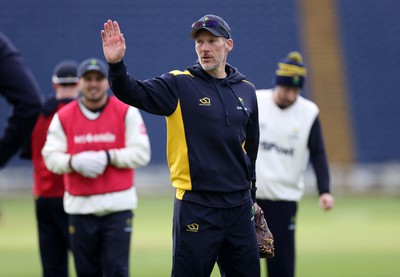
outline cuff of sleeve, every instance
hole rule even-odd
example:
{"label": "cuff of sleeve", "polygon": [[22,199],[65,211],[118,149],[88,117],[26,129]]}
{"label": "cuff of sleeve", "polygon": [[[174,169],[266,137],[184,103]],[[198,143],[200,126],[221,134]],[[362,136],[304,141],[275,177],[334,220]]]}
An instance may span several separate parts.
{"label": "cuff of sleeve", "polygon": [[119,61],[121,62],[115,63],[108,63],[109,67],[109,76],[117,76],[125,74],[127,70],[126,65],[125,65],[123,60]]}
{"label": "cuff of sleeve", "polygon": [[68,168],[67,172],[74,172],[75,171],[72,165],[72,159],[73,155],[71,155],[68,160]]}
{"label": "cuff of sleeve", "polygon": [[251,195],[253,203],[256,203],[256,195],[255,191],[251,191]]}
{"label": "cuff of sleeve", "polygon": [[319,192],[319,196],[325,193],[327,193],[331,194],[329,189],[324,189],[326,190],[320,190]]}
{"label": "cuff of sleeve", "polygon": [[106,152],[107,160],[107,165],[111,165],[112,160],[111,157],[110,151],[106,150],[108,151],[104,151]]}
{"label": "cuff of sleeve", "polygon": [[256,204],[256,192],[257,188],[253,182],[251,189],[251,196],[254,204],[255,202]]}

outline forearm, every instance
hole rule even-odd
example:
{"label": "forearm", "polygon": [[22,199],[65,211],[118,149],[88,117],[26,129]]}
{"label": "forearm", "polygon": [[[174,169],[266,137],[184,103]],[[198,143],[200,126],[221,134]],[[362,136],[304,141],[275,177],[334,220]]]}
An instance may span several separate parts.
{"label": "forearm", "polygon": [[73,171],[69,164],[70,159],[71,155],[63,153],[57,152],[50,152],[44,156],[43,155],[45,163],[48,170],[54,173],[59,174],[71,173]]}
{"label": "forearm", "polygon": [[117,98],[123,102],[129,105],[135,105],[135,93],[138,89],[136,82],[128,75],[126,66],[123,61],[113,64],[109,64],[109,81],[112,91]]}
{"label": "forearm", "polygon": [[314,170],[316,177],[319,194],[328,193],[330,192],[330,177],[327,158],[325,149],[323,141],[322,133],[318,117],[317,117],[311,129],[309,138],[308,145],[310,152],[310,160]]}
{"label": "forearm", "polygon": [[330,178],[328,166],[327,161],[325,155],[321,154],[317,155],[314,155],[311,160],[312,165],[316,176],[317,185],[319,194],[320,195],[324,193],[330,193]]}
{"label": "forearm", "polygon": [[20,148],[23,144],[29,138],[37,118],[37,116],[33,116],[30,118],[19,118],[11,117],[7,124],[8,126],[4,131],[4,136],[0,140],[0,167],[4,166],[9,160]]}
{"label": "forearm", "polygon": [[0,167],[4,166],[8,161],[19,149],[24,142],[29,138],[38,117],[42,103],[39,88],[33,76],[22,60],[19,54],[10,50],[8,54],[0,60],[0,93],[12,107],[12,115],[8,118],[5,130],[3,132],[3,136],[0,140]]}
{"label": "forearm", "polygon": [[52,172],[58,174],[70,173],[72,170],[69,164],[70,159],[71,155],[67,153],[67,143],[66,137],[60,122],[57,113],[53,119],[50,125],[45,144],[42,150],[42,155],[47,168]]}
{"label": "forearm", "polygon": [[150,160],[150,150],[147,148],[139,147],[131,147],[119,149],[113,149],[109,150],[110,155],[111,159],[111,165],[112,165],[118,168],[136,168],[147,165]]}
{"label": "forearm", "polygon": [[252,122],[248,127],[248,136],[246,140],[246,142],[245,149],[249,156],[251,161],[251,165],[250,169],[252,186],[251,192],[253,200],[254,202],[256,198],[256,189],[257,191],[256,182],[256,162],[258,154],[259,142],[260,131],[259,131],[258,108],[257,104],[254,104],[255,107],[251,118]]}
{"label": "forearm", "polygon": [[133,107],[129,107],[125,120],[125,135],[126,147],[119,149],[110,149],[111,163],[112,165],[119,168],[135,168],[149,164],[151,153],[150,148],[150,144],[146,129],[142,118],[139,111]]}

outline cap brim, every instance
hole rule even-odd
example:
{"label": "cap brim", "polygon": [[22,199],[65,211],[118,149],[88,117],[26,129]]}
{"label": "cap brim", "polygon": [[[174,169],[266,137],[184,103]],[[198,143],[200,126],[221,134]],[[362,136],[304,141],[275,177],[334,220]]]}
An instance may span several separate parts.
{"label": "cap brim", "polygon": [[108,77],[107,73],[104,72],[104,71],[96,69],[91,69],[83,71],[80,75],[79,73],[80,77],[81,77],[90,72],[96,72],[104,76],[104,77]]}
{"label": "cap brim", "polygon": [[206,27],[199,27],[201,28],[196,28],[192,29],[192,30],[189,35],[190,38],[193,39],[196,37],[197,32],[203,29],[208,31],[214,35],[214,36],[221,37],[225,36],[216,30],[212,28]]}
{"label": "cap brim", "polygon": [[79,79],[79,77],[61,77],[53,76],[52,78],[52,82],[56,84],[69,84],[78,83]]}

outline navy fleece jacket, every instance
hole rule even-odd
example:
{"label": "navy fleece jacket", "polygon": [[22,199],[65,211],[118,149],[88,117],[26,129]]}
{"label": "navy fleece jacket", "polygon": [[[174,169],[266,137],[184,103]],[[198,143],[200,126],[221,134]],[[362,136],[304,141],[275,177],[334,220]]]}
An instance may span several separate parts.
{"label": "navy fleece jacket", "polygon": [[259,139],[258,108],[254,85],[245,80],[245,77],[229,64],[226,67],[227,77],[223,79],[216,79],[204,71],[198,62],[184,71],[172,71],[159,77],[142,81],[135,80],[127,71],[125,64],[121,62],[116,64],[110,64],[109,73],[109,82],[114,93],[121,101],[150,113],[165,116],[167,123],[167,158],[171,174],[172,185],[176,188],[176,197],[183,200],[195,202],[208,206],[229,207],[242,204],[249,199],[251,190],[255,193],[255,163],[257,156]]}
{"label": "navy fleece jacket", "polygon": [[0,95],[5,98],[8,103],[13,106],[12,112],[8,119],[6,128],[3,133],[3,135],[0,139],[0,168],[4,167],[11,157],[18,151],[20,147],[29,137],[38,117],[42,103],[41,94],[37,83],[32,73],[28,68],[22,59],[20,53],[7,37],[0,33]]}

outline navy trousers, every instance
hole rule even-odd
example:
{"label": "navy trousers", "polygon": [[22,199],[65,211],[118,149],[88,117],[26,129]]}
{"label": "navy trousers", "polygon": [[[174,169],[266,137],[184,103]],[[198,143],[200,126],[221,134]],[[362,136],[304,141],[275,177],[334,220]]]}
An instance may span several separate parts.
{"label": "navy trousers", "polygon": [[68,223],[68,215],[64,212],[63,205],[63,198],[48,198],[38,197],[35,201],[35,208],[38,230],[41,261],[43,273],[42,277],[68,277],[68,254],[69,246]]}
{"label": "navy trousers", "polygon": [[293,277],[295,274],[295,228],[297,208],[297,202],[287,201],[278,201],[262,200],[258,199],[257,202],[259,206],[263,209],[268,225],[274,237],[275,255],[272,259],[266,260],[267,266],[268,277]]}
{"label": "navy trousers", "polygon": [[74,257],[77,274],[80,277],[129,277],[129,255],[132,226],[133,211],[122,211],[103,216],[87,215],[69,215],[71,247]]}
{"label": "navy trousers", "polygon": [[209,277],[218,259],[218,264],[224,275],[228,277],[239,276],[259,277],[260,273],[260,262],[253,217],[252,212],[252,201],[240,206],[231,208],[220,208],[208,207],[193,203],[176,199],[174,205],[173,234],[173,267],[171,276],[188,277]]}

